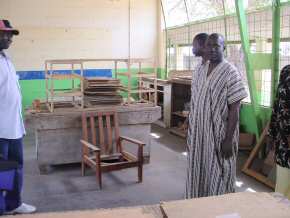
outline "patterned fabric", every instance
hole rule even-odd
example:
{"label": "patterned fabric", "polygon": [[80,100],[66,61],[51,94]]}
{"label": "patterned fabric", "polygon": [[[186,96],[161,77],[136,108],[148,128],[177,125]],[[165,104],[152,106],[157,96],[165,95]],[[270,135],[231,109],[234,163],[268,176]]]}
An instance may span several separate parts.
{"label": "patterned fabric", "polygon": [[290,135],[290,65],[286,65],[282,70],[280,74],[280,78],[278,87],[277,94],[273,109],[270,125],[269,131],[269,135],[273,140],[275,148],[276,160],[277,164],[283,167],[290,168],[290,148],[287,139]]}
{"label": "patterned fabric", "polygon": [[207,74],[209,63],[204,64],[199,66],[195,74],[193,75],[192,86],[191,109],[189,119],[189,126],[187,142],[188,144],[188,165],[186,191],[186,198],[203,197],[217,195],[234,192],[234,184],[236,176],[236,159],[238,148],[238,124],[233,139],[234,155],[228,159],[223,158],[221,150],[221,143],[226,135],[228,112],[228,105],[241,100],[248,96],[240,75],[234,67],[225,60],[213,70],[208,77]]}

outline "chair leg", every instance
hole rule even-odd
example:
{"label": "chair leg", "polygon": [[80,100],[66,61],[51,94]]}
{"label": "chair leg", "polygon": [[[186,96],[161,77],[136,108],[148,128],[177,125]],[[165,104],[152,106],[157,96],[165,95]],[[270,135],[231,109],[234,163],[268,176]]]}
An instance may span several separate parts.
{"label": "chair leg", "polygon": [[82,161],[81,166],[81,172],[82,176],[85,176],[85,166],[86,168],[84,161]]}
{"label": "chair leg", "polygon": [[98,182],[100,190],[101,188],[102,190],[102,178],[101,169],[101,165],[100,152],[97,152],[96,155],[96,178]]}
{"label": "chair leg", "polygon": [[138,181],[140,184],[143,180],[143,148],[140,144],[138,151],[138,163],[139,161],[138,166]]}
{"label": "chair leg", "polygon": [[138,182],[141,183],[142,183],[143,179],[143,165],[141,164],[139,164],[138,169]]}
{"label": "chair leg", "polygon": [[100,189],[102,189],[102,178],[101,171],[97,170],[96,171],[96,176],[98,183]]}

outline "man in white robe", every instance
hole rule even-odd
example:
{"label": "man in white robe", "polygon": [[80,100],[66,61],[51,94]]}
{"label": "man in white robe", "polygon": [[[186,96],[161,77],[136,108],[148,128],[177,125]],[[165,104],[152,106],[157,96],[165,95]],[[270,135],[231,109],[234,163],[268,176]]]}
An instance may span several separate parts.
{"label": "man in white robe", "polygon": [[200,67],[193,75],[192,88],[191,107],[189,119],[188,144],[188,162],[186,192],[186,198],[204,197],[224,194],[234,192],[234,187],[236,176],[236,161],[238,149],[239,123],[239,117],[240,101],[244,98],[248,96],[239,72],[229,63],[224,58],[224,49],[225,51],[224,38],[218,34],[211,34],[207,40],[206,45],[206,49],[209,61]]}

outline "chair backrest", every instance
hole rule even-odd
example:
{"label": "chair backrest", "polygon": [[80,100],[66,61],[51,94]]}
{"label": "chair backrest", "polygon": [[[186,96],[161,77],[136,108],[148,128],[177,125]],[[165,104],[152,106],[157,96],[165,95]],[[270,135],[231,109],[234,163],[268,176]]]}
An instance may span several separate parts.
{"label": "chair backrest", "polygon": [[[119,131],[118,114],[114,110],[109,112],[84,112],[82,115],[82,121],[83,139],[89,142],[94,145],[98,146],[101,150],[101,154],[105,154],[109,155],[115,152],[121,152],[121,148],[119,144],[113,142],[113,134],[116,141],[119,139]],[[114,148],[114,143],[116,146]]]}

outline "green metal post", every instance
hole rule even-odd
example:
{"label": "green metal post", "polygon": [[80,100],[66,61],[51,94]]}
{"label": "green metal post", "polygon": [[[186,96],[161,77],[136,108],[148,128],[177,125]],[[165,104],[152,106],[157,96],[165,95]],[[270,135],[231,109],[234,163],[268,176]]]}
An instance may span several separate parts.
{"label": "green metal post", "polygon": [[[169,77],[168,76],[168,51],[167,47],[168,48],[167,44],[168,42],[168,30],[167,26],[165,13],[163,4],[162,0],[160,0],[161,7],[163,19],[165,27],[165,42],[166,40],[165,51],[166,56],[165,59],[165,78]],[[162,72],[162,69],[161,70]]]}
{"label": "green metal post", "polygon": [[252,108],[252,111],[255,117],[255,133],[257,141],[258,141],[260,134],[260,129],[258,123],[258,101],[255,80],[254,76],[254,72],[251,61],[250,60],[251,56],[250,49],[250,42],[248,32],[246,17],[246,15],[243,4],[243,0],[236,0],[235,2],[238,19],[239,23],[241,40],[244,52],[244,58],[249,86],[250,95]]}
{"label": "green metal post", "polygon": [[228,54],[228,46],[227,48],[228,41],[228,37],[227,22],[226,10],[225,5],[225,0],[222,1],[223,6],[223,10],[224,16],[223,21],[224,19],[224,26],[225,38],[226,52],[225,50],[226,54],[226,58]]}
{"label": "green metal post", "polygon": [[280,0],[274,0],[273,3],[273,16],[272,20],[273,24],[272,31],[272,65],[271,94],[271,104],[273,105],[274,100],[276,95],[277,85],[278,87],[279,73],[279,58],[280,38],[280,11],[281,5]]}

